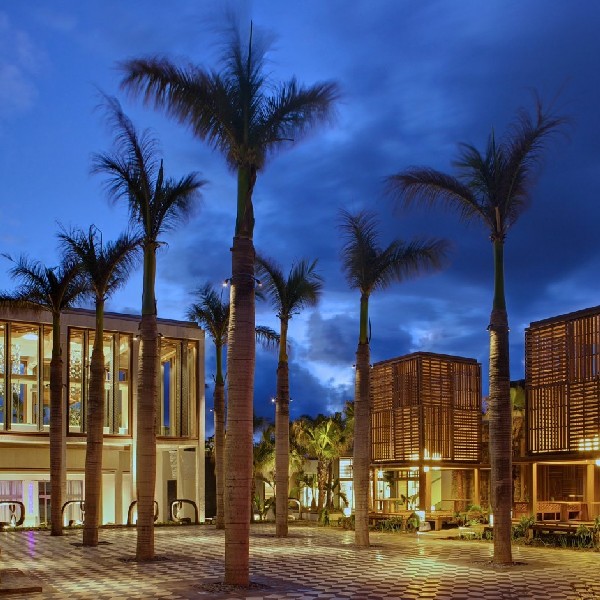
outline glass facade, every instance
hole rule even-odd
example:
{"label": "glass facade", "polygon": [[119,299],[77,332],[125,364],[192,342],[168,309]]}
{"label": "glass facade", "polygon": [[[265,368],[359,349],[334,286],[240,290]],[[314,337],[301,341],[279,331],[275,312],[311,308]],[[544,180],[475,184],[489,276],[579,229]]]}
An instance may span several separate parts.
{"label": "glass facade", "polygon": [[[0,431],[48,431],[50,419],[50,368],[53,340],[51,325],[4,321],[0,323]],[[175,438],[188,438],[197,436],[198,343],[194,341],[160,337],[159,388],[160,392],[157,409],[157,431],[159,436]],[[110,435],[131,435],[133,334],[108,331],[103,334],[104,370],[104,433]],[[67,429],[70,434],[85,434],[87,402],[89,392],[90,364],[95,335],[94,330],[75,327],[70,327],[67,334],[67,346],[64,359],[66,363]]]}
{"label": "glass facade", "polygon": [[195,342],[165,338],[161,338],[160,349],[160,391],[159,406],[157,410],[158,430],[158,435],[168,437],[192,437],[196,435],[196,372],[197,348]]}
{"label": "glass facade", "polygon": [[[104,434],[130,435],[130,394],[129,375],[131,368],[131,352],[132,336],[129,334],[105,332],[103,336],[103,350],[105,365],[104,372]],[[68,422],[70,433],[82,433],[86,431],[86,404],[89,391],[90,364],[95,337],[95,331],[76,329],[69,329],[69,367],[68,372],[69,382],[68,386],[69,394],[68,402],[69,412]]]}
{"label": "glass facade", "polygon": [[49,326],[29,324],[2,322],[0,326],[0,429],[18,431],[37,431],[43,429],[44,424],[48,425],[49,413],[49,404],[46,405],[45,392],[39,393],[45,382],[45,358],[43,337],[46,330],[52,331]]}

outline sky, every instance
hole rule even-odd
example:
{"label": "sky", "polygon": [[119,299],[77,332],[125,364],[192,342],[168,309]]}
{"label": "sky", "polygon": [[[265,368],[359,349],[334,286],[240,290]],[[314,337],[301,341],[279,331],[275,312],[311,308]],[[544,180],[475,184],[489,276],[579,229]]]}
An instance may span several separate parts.
{"label": "sky", "polygon": [[[524,329],[533,321],[600,304],[599,258],[600,80],[598,73],[600,4],[591,0],[455,0],[360,0],[232,1],[228,4],[243,26],[273,37],[267,71],[274,82],[294,77],[306,84],[335,80],[342,90],[334,122],[316,128],[308,138],[282,148],[259,175],[254,194],[256,250],[277,260],[285,272],[300,258],[316,259],[325,282],[320,304],[292,318],[290,363],[291,417],[337,411],[353,396],[354,356],[358,339],[359,292],[349,289],[340,267],[339,210],[374,210],[379,217],[382,245],[395,238],[444,237],[453,245],[445,270],[394,285],[371,296],[371,359],[375,362],[417,351],[437,352],[475,358],[482,363],[483,393],[487,393],[489,339],[486,329],[492,302],[492,252],[488,232],[478,223],[466,225],[452,211],[415,209],[399,210],[385,193],[385,178],[412,165],[425,165],[452,173],[459,142],[471,143],[483,150],[490,131],[502,136],[520,107],[532,108],[532,90],[570,119],[567,129],[550,143],[533,189],[531,205],[507,235],[505,254],[506,291],[511,333],[511,379],[524,378]],[[120,90],[119,60],[163,55],[177,63],[218,68],[218,41],[214,26],[223,17],[223,3],[216,0],[135,1],[15,0],[0,2],[0,253],[25,253],[50,265],[58,262],[56,235],[59,226],[99,227],[105,239],[114,239],[127,225],[127,208],[107,202],[101,176],[90,174],[91,155],[111,149],[112,137],[99,109],[99,91],[116,96],[139,130],[150,126],[160,140],[166,174],[177,178],[195,170],[208,182],[191,220],[167,235],[158,259],[157,292],[159,318],[184,319],[195,290],[208,281],[217,286],[230,275],[230,248],[234,229],[236,179],[221,157],[183,127]],[[257,350],[255,413],[272,419],[276,377],[276,353]],[[138,269],[125,288],[107,302],[108,311],[140,313],[141,274]],[[266,303],[257,303],[257,323],[278,329],[278,320]],[[213,348],[207,341],[207,408],[212,406]],[[2,258],[0,288],[10,290],[9,263]]]}

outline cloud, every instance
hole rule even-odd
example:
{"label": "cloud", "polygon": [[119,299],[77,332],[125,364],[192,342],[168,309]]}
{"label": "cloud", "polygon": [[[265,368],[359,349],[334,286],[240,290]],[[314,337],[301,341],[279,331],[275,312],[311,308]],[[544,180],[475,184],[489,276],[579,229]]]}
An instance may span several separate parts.
{"label": "cloud", "polygon": [[35,103],[39,94],[35,80],[47,63],[47,58],[40,48],[35,44],[31,36],[26,32],[14,27],[6,14],[0,12],[0,118],[6,118],[28,111]]}

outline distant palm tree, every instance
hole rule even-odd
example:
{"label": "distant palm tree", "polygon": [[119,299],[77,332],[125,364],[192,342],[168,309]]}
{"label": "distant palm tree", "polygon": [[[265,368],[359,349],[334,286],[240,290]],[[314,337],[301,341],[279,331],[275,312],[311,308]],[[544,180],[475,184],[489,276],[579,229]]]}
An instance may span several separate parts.
{"label": "distant palm tree", "polygon": [[77,229],[59,234],[66,254],[80,263],[83,275],[87,280],[90,291],[95,301],[95,334],[90,367],[90,376],[88,392],[87,432],[85,470],[85,516],[83,534],[83,546],[97,546],[100,520],[100,501],[102,490],[102,460],[105,406],[104,399],[105,363],[103,346],[104,330],[104,302],[118,289],[124,285],[135,263],[139,240],[123,233],[115,242],[104,243],[97,227],[91,226],[87,232]]}
{"label": "distant palm tree", "polygon": [[305,456],[317,460],[317,475],[316,480],[318,492],[317,504],[316,508],[319,515],[326,506],[326,499],[329,468],[333,460],[339,457],[340,443],[342,436],[342,431],[339,423],[333,418],[320,415],[314,418],[305,415],[293,423],[292,430],[295,442],[302,450]]}
{"label": "distant palm tree", "polygon": [[270,303],[280,321],[280,333],[279,356],[277,371],[276,416],[275,426],[276,452],[275,484],[276,494],[276,536],[286,538],[288,531],[287,514],[288,510],[290,451],[289,414],[290,393],[289,388],[289,371],[287,347],[289,320],[295,315],[300,314],[303,308],[316,305],[321,294],[323,283],[322,277],[316,272],[317,261],[302,260],[293,265],[286,279],[281,269],[274,261],[258,255],[256,259],[257,273],[263,286],[262,292]]}
{"label": "distant palm tree", "polygon": [[447,242],[440,240],[422,241],[418,240],[407,243],[397,239],[384,248],[380,247],[375,214],[364,210],[355,214],[342,210],[340,228],[345,241],[341,252],[343,269],[350,287],[360,291],[360,320],[359,337],[356,359],[354,418],[353,482],[355,498],[355,541],[358,547],[369,547],[368,507],[370,452],[370,354],[368,328],[369,299],[373,291],[387,288],[394,281],[400,282],[408,278],[416,276],[425,271],[439,268],[447,250]]}
{"label": "distant palm tree", "polygon": [[66,495],[66,464],[65,459],[66,437],[66,418],[63,391],[63,372],[62,351],[60,339],[61,329],[60,321],[62,312],[66,309],[72,307],[87,289],[85,280],[81,277],[79,264],[67,257],[62,258],[59,266],[52,268],[44,266],[41,262],[22,256],[15,261],[8,256],[15,264],[9,271],[12,278],[20,282],[12,297],[14,301],[49,311],[52,316],[52,350],[50,368],[50,429],[49,433],[50,455],[51,521],[51,535],[58,536],[63,535],[63,523],[62,508]]}
{"label": "distant palm tree", "polygon": [[329,118],[339,91],[334,83],[324,83],[304,88],[294,79],[278,85],[271,82],[265,70],[265,58],[268,45],[254,42],[252,28],[247,46],[243,43],[237,27],[232,26],[222,57],[220,73],[194,66],[180,67],[164,58],[130,60],[122,64],[125,75],[122,86],[139,95],[191,129],[194,135],[223,153],[229,166],[236,171],[238,184],[236,224],[232,247],[231,306],[228,358],[228,412],[235,415],[228,428],[226,443],[226,484],[225,583],[249,585],[249,513],[248,498],[250,494],[255,347],[254,247],[253,242],[254,223],[253,192],[258,172],[264,168],[268,157],[286,142],[294,143],[315,124]]}
{"label": "distant palm tree", "polygon": [[136,556],[138,560],[151,560],[154,555],[154,492],[156,476],[156,409],[158,393],[158,345],[157,312],[155,292],[156,266],[156,252],[161,243],[159,237],[188,216],[204,182],[194,172],[178,180],[165,178],[162,159],[157,159],[158,141],[146,130],[140,135],[115,98],[106,98],[108,119],[115,131],[115,147],[113,152],[94,155],[92,172],[107,174],[106,190],[113,201],[125,200],[128,204],[131,222],[140,232],[143,255],[143,276],[142,313],[140,325],[140,367],[138,375],[136,476],[137,480],[137,503],[138,511]]}
{"label": "distant palm tree", "polygon": [[[215,385],[213,399],[214,425],[215,429],[214,440],[216,492],[216,529],[224,529],[224,467],[225,421],[225,391],[223,367],[223,348],[227,345],[230,310],[229,302],[222,299],[222,294],[218,294],[208,282],[195,293],[199,300],[191,305],[187,313],[188,318],[198,323],[206,329],[214,343],[216,356],[216,364]],[[273,330],[264,326],[256,326],[256,340],[265,348],[275,347],[279,342],[279,335]]]}
{"label": "distant palm tree", "polygon": [[428,206],[441,204],[457,211],[463,220],[481,222],[490,233],[494,259],[494,294],[489,327],[490,338],[489,403],[491,483],[491,496],[494,519],[494,563],[507,564],[512,562],[511,539],[512,478],[511,450],[512,412],[510,396],[509,349],[509,330],[504,287],[504,243],[508,231],[529,203],[534,172],[541,159],[546,143],[565,123],[565,119],[544,110],[537,98],[534,116],[522,109],[504,137],[498,144],[493,131],[489,137],[484,155],[471,145],[463,144],[458,158],[454,163],[458,171],[457,177],[426,167],[413,167],[388,177],[390,191],[406,206],[418,200]]}

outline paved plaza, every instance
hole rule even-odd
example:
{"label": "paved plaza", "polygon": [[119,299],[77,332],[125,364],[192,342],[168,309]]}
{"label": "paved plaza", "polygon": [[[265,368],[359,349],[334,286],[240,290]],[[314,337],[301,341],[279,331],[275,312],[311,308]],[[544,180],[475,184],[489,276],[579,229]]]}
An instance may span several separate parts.
{"label": "paved plaza", "polygon": [[60,600],[191,599],[327,599],[383,600],[394,599],[501,599],[600,600],[600,553],[571,550],[521,547],[514,548],[515,566],[507,570],[490,566],[491,544],[485,542],[449,540],[434,534],[371,533],[372,548],[357,550],[353,544],[354,533],[334,527],[291,526],[288,539],[274,538],[274,525],[252,525],[251,536],[251,589],[243,590],[222,587],[224,535],[212,526],[164,527],[155,529],[157,561],[137,564],[134,560],[136,534],[134,529],[101,529],[101,544],[96,548],[81,547],[81,531],[70,531],[62,538],[53,538],[46,532],[0,533],[2,588],[7,581],[41,585],[42,592],[27,592],[20,597]]}

